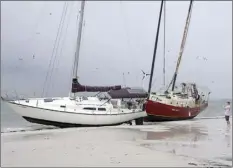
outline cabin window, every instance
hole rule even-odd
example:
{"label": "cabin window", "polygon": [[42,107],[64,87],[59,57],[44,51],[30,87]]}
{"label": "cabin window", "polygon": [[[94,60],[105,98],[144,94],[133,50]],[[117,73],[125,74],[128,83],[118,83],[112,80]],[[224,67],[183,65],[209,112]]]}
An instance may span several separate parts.
{"label": "cabin window", "polygon": [[29,103],[29,100],[24,101],[27,103]]}
{"label": "cabin window", "polygon": [[50,100],[50,98],[46,98],[45,100],[44,98],[44,102],[53,102],[53,101],[52,97]]}
{"label": "cabin window", "polygon": [[96,110],[96,108],[88,107],[86,107],[82,109],[86,110]]}
{"label": "cabin window", "polygon": [[64,105],[60,105],[61,108],[66,108],[66,106]]}
{"label": "cabin window", "polygon": [[98,108],[99,111],[106,111],[106,108]]}

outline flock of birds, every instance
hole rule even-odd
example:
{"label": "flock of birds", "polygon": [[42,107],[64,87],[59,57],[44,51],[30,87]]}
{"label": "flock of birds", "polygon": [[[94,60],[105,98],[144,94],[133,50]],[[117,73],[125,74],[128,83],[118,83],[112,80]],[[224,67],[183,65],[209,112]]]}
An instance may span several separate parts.
{"label": "flock of birds", "polygon": [[[147,76],[151,76],[150,75],[149,73],[146,73],[142,70],[141,70],[143,74],[142,80],[144,80]],[[207,61],[207,58],[205,57],[197,56],[196,59],[201,59],[205,61]],[[23,61],[23,58],[19,57],[18,59],[19,61]],[[35,54],[33,54],[32,59],[35,59]],[[40,32],[36,32],[36,35],[40,35]],[[52,15],[52,13],[49,13],[49,15]],[[95,68],[97,70],[100,68]],[[130,72],[127,73],[130,74]],[[214,83],[213,80],[212,83]],[[168,52],[170,52],[169,50]],[[124,73],[123,74],[124,76]]]}
{"label": "flock of birds", "polygon": [[[23,61],[23,58],[19,57],[18,59],[19,61]],[[40,32],[36,32],[36,35],[40,35]],[[35,59],[35,54],[33,54],[32,58]],[[51,11],[49,14],[50,15],[52,15]]]}

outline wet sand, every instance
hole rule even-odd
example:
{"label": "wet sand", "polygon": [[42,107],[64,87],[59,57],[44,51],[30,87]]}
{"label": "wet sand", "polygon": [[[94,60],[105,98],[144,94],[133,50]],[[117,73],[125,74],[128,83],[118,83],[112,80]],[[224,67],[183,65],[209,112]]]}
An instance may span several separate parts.
{"label": "wet sand", "polygon": [[173,122],[158,123],[139,126],[134,126],[124,125],[112,127],[84,128],[79,128],[61,129],[11,133],[5,133],[1,135],[2,140],[1,142],[2,150],[1,161],[1,166],[31,166],[35,167],[44,166],[96,166],[105,167],[109,166],[120,167],[124,166],[143,167],[141,166],[150,167],[187,167],[232,166],[232,127],[226,125],[224,119],[203,119],[201,120],[196,120]]}

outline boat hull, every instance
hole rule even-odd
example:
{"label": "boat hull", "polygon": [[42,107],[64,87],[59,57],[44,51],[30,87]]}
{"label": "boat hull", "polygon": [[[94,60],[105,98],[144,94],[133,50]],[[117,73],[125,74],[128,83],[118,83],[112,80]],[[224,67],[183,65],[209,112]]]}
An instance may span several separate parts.
{"label": "boat hull", "polygon": [[146,104],[146,107],[147,117],[144,118],[145,121],[172,121],[185,120],[194,118],[204,110],[208,107],[208,103],[205,103],[199,106],[193,107],[195,108],[182,107],[178,107],[165,104],[149,100],[148,100]]}
{"label": "boat hull", "polygon": [[103,126],[116,125],[120,124],[136,119],[144,117],[147,115],[145,111],[137,111],[133,112],[133,111],[125,113],[120,111],[118,112],[120,113],[110,114],[112,113],[100,114],[96,113],[90,114],[91,113],[87,114],[77,112],[59,111],[47,109],[38,108],[19,104],[8,102],[7,103],[11,109],[20,115],[26,120],[30,122],[40,124],[47,125],[51,125],[61,127],[65,127],[86,126]]}

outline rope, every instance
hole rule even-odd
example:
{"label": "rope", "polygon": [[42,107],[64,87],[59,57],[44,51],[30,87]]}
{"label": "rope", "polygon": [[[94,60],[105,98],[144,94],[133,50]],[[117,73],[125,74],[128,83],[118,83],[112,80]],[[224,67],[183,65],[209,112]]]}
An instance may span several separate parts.
{"label": "rope", "polygon": [[181,60],[185,46],[188,32],[189,28],[190,21],[191,17],[192,7],[193,2],[192,4],[193,1],[191,0],[190,3],[189,11],[188,16],[186,20],[186,25],[184,31],[183,38],[180,49],[179,57],[177,62],[176,73],[178,72],[178,69],[180,65]]}
{"label": "rope", "polygon": [[[62,35],[64,24],[67,12],[68,4],[67,5],[65,9],[65,15],[64,13],[63,18],[62,25],[59,38],[56,50],[55,49],[55,54],[53,55],[55,55],[51,70],[49,81],[49,84],[51,82],[52,78],[53,71],[54,69],[54,65],[56,61],[58,50]],[[62,50],[62,47],[61,48]]]}
{"label": "rope", "polygon": [[[68,19],[65,29],[64,38],[63,38],[60,51],[59,56],[61,56],[63,52],[64,46],[63,48],[66,38],[66,36],[68,28],[70,21],[70,16],[72,12],[72,8],[71,9],[68,15]],[[57,64],[55,68],[55,73],[59,72],[58,71],[58,69],[60,61],[58,58]],[[54,87],[55,80],[52,80],[52,84],[51,85],[53,89]],[[72,3],[70,6],[71,6],[71,8],[73,4],[73,0]],[[57,66],[57,70],[56,68]]]}
{"label": "rope", "polygon": [[186,19],[186,24],[184,30],[182,42],[180,48],[179,57],[178,57],[176,69],[172,79],[167,89],[168,90],[173,82],[175,82],[174,79],[175,81],[175,77],[178,72],[178,71],[180,64],[183,53],[185,46],[188,33],[190,23],[191,19],[192,10],[193,0],[191,0],[190,3],[189,8],[188,15]]}
{"label": "rope", "polygon": [[166,59],[165,56],[166,54],[165,53],[166,49],[165,51],[166,47],[166,1],[164,1],[164,11],[163,9],[164,13],[164,42],[163,46],[164,44],[163,58],[163,83],[164,87],[166,83],[165,80],[166,80],[165,75],[165,63]]}
{"label": "rope", "polygon": [[[130,39],[130,33],[127,22],[127,13],[125,13],[125,11],[124,6],[122,1],[120,1],[120,14],[122,18],[122,23],[125,34],[127,39],[126,40],[128,46],[126,46],[126,51],[128,52],[128,56],[130,56],[132,61],[133,60],[136,58],[132,57],[135,55],[133,52],[135,49],[132,48],[132,43]],[[141,70],[142,68],[137,64],[130,64],[132,70],[133,68],[134,67],[139,70],[140,70],[140,72],[137,74],[136,79],[137,81],[138,79],[138,77],[140,73],[140,78],[141,80]],[[126,88],[126,80],[124,75],[123,83],[125,86]],[[138,49],[140,48],[138,45]],[[141,82],[143,82],[142,80]]]}
{"label": "rope", "polygon": [[51,56],[49,64],[48,69],[45,80],[43,87],[42,93],[42,97],[44,96],[45,88],[48,78],[49,73],[49,69],[51,65],[53,58],[56,47],[57,41],[59,40],[59,36],[62,22],[65,11],[67,4],[67,2],[65,2],[63,8],[62,15],[59,25],[58,30],[54,44],[53,50],[52,52],[52,56]]}
{"label": "rope", "polygon": [[[51,81],[54,68],[54,65],[58,54],[57,54],[61,38],[63,30],[65,18],[67,13],[68,3],[68,1],[65,7],[65,11],[63,16],[62,17],[62,22],[60,31],[60,35],[58,37],[58,42],[56,46],[54,57],[54,59],[52,63],[51,73],[50,74],[49,81],[48,83],[52,82]],[[47,91],[45,95],[47,95],[49,90],[50,90],[49,88],[49,84],[47,90]]]}

